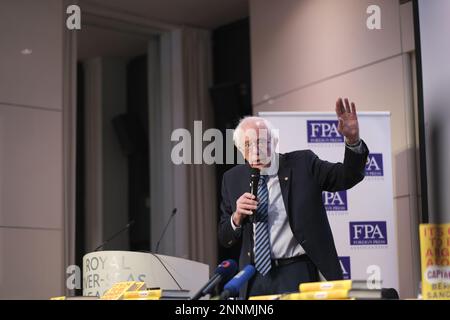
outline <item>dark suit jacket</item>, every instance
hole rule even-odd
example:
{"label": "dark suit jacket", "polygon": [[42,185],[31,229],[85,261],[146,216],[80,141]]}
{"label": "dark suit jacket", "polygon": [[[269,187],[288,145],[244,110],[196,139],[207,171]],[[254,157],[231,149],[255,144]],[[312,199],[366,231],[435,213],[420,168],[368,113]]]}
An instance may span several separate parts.
{"label": "dark suit jacket", "polygon": [[[369,152],[367,147],[363,141],[364,153],[358,154],[345,147],[344,163],[331,163],[320,159],[310,150],[296,151],[280,155],[278,175],[283,199],[291,228],[294,236],[321,273],[328,280],[339,280],[343,277],[322,197],[322,191],[329,191],[334,192],[351,188],[363,179],[366,160]],[[244,192],[249,192],[250,167],[247,163],[233,167],[223,175],[222,188],[221,215],[218,232],[219,242],[225,247],[231,247],[242,237],[242,243],[239,264],[241,268],[252,262],[253,250],[253,228],[247,217],[239,230],[233,230],[230,220],[231,215],[236,209],[236,201]],[[246,297],[246,286],[241,292],[241,296]]]}

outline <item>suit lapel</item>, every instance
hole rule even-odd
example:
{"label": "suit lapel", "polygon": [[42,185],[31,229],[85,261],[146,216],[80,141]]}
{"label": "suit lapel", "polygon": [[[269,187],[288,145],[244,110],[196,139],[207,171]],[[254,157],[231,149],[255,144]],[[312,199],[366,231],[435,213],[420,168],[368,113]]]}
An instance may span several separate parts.
{"label": "suit lapel", "polygon": [[285,162],[284,159],[283,155],[280,155],[280,162],[279,166],[278,175],[281,191],[286,211],[286,212],[289,216],[289,192],[291,181],[291,168],[287,167]]}
{"label": "suit lapel", "polygon": [[239,188],[240,192],[238,194],[240,197],[243,193],[248,192],[250,192],[250,182],[251,172],[251,168],[246,162],[246,171],[243,177],[243,179],[240,179],[239,184]]}

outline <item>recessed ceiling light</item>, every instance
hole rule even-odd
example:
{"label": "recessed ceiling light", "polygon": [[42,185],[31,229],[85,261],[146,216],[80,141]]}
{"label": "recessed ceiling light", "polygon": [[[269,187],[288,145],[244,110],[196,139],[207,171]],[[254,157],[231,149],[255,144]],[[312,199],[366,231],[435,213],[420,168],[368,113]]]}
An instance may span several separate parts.
{"label": "recessed ceiling light", "polygon": [[21,54],[25,55],[29,55],[32,54],[32,50],[27,48],[26,48],[22,50],[21,49]]}

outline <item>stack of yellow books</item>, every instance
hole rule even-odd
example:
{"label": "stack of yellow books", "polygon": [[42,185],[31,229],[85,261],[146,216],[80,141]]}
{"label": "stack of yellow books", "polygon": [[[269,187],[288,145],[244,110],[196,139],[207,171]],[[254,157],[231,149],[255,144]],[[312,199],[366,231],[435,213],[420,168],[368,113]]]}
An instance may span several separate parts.
{"label": "stack of yellow books", "polygon": [[294,293],[253,296],[249,297],[249,300],[343,300],[366,299],[382,299],[381,282],[368,284],[368,282],[364,280],[339,280],[337,281],[303,283],[299,285],[299,292]]}
{"label": "stack of yellow books", "polygon": [[340,280],[336,281],[303,283],[299,285],[299,292],[282,295],[279,300],[314,300],[359,299],[382,299],[381,283],[372,284],[368,285],[367,281],[363,280]]}

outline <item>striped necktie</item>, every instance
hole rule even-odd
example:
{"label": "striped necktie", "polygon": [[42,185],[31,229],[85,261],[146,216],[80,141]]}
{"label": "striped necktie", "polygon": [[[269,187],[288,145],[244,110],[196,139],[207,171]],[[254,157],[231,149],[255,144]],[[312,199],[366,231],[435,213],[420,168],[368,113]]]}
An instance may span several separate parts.
{"label": "striped necktie", "polygon": [[267,184],[268,176],[262,175],[259,180],[257,195],[258,205],[256,211],[254,226],[254,240],[255,244],[254,246],[255,266],[256,270],[262,274],[263,276],[267,274],[271,268],[270,245],[270,240],[268,226],[268,191]]}

